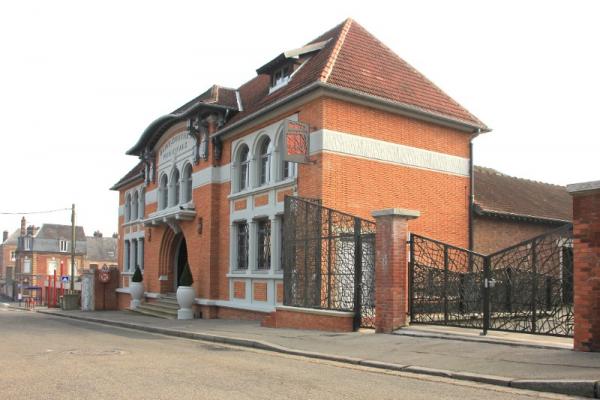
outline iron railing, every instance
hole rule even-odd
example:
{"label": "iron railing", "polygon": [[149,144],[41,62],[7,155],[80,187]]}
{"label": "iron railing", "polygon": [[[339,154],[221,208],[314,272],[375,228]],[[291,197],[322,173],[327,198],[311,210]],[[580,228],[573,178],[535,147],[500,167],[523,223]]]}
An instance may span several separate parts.
{"label": "iron railing", "polygon": [[355,315],[354,327],[373,327],[375,315],[375,282],[374,266],[375,250],[375,226],[373,222],[325,207],[314,201],[293,197],[286,197],[285,205],[283,240],[284,304],[290,306],[345,311],[353,311]]}
{"label": "iron railing", "polygon": [[569,224],[490,255],[484,255],[413,234],[410,239],[411,259],[410,265],[409,304],[411,322],[477,328],[485,332],[489,329],[560,336],[573,336],[573,294],[572,225]]}

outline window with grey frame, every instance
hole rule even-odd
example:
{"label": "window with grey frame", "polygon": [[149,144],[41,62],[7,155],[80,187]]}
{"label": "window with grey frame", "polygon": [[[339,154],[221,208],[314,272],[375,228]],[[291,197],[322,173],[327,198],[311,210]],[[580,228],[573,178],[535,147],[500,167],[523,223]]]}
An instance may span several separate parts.
{"label": "window with grey frame", "polygon": [[248,244],[249,239],[248,224],[245,222],[240,222],[236,224],[237,248],[237,261],[235,269],[240,270],[244,270],[248,269]]}
{"label": "window with grey frame", "polygon": [[269,219],[262,219],[257,221],[257,264],[256,266],[257,270],[266,270],[270,269],[271,265],[271,223]]}
{"label": "window with grey frame", "polygon": [[241,191],[249,187],[249,164],[250,160],[249,155],[249,149],[247,145],[243,145],[239,153],[238,163],[239,167],[238,184],[238,190]]}
{"label": "window with grey frame", "polygon": [[266,137],[261,143],[259,149],[259,162],[258,181],[259,187],[269,182],[270,178],[269,174],[270,172],[270,157],[271,149],[270,145],[271,143],[270,138]]}
{"label": "window with grey frame", "polygon": [[183,202],[186,203],[192,200],[192,168],[190,164],[188,164],[184,167],[183,172]]}
{"label": "window with grey frame", "polygon": [[160,179],[159,188],[159,197],[158,206],[159,210],[165,209],[168,205],[168,178],[166,174],[163,174]]}
{"label": "window with grey frame", "polygon": [[129,271],[130,269],[130,243],[127,239],[124,243],[124,271]]}
{"label": "window with grey frame", "polygon": [[173,202],[172,206],[178,205],[180,200],[180,176],[179,169],[175,168],[172,175],[173,195]]}

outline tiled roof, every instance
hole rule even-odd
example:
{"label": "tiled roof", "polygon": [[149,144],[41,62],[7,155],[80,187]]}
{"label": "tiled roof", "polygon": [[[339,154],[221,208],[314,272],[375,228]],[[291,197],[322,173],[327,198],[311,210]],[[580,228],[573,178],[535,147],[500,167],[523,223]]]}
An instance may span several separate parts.
{"label": "tiled roof", "polygon": [[178,114],[183,112],[191,106],[199,104],[216,105],[231,108],[237,110],[238,108],[236,94],[236,89],[226,88],[218,85],[214,85],[197,97],[175,110],[170,114]]}
{"label": "tiled roof", "polygon": [[86,238],[87,252],[87,260],[94,261],[117,262],[117,239],[110,237],[97,237],[94,236]]}
{"label": "tiled roof", "polygon": [[[72,233],[72,225],[48,224],[43,224],[39,231],[35,236],[36,239],[65,239],[70,240]],[[76,226],[76,241],[85,241],[86,238],[83,227],[79,226]]]}
{"label": "tiled roof", "polygon": [[309,43],[314,43],[330,39],[328,43],[317,53],[303,65],[286,86],[270,94],[269,90],[270,80],[268,75],[259,75],[239,88],[244,111],[235,115],[225,126],[232,124],[250,114],[315,82],[319,82],[378,97],[411,107],[423,112],[454,119],[486,130],[485,125],[397,55],[352,19],[347,20]]}
{"label": "tiled roof", "polygon": [[488,215],[510,216],[533,219],[544,219],[560,221],[572,221],[572,199],[565,187],[556,185],[508,176],[493,169],[475,166],[474,170],[475,200],[476,211],[481,214]]}

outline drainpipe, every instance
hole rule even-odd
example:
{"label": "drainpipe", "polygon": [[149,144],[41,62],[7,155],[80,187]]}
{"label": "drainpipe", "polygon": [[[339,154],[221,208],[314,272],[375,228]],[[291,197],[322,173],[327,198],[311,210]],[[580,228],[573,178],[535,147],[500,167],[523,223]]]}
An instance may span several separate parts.
{"label": "drainpipe", "polygon": [[481,129],[477,129],[470,139],[469,146],[469,175],[470,179],[469,188],[469,199],[468,222],[468,232],[469,250],[473,251],[474,247],[474,231],[473,227],[474,219],[474,174],[473,151],[473,140],[481,133]]}

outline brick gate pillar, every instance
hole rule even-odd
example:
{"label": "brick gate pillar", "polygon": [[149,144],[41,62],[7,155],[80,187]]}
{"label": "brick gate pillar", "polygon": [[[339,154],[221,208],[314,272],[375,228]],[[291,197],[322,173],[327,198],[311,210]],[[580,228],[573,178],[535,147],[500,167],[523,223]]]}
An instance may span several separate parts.
{"label": "brick gate pillar", "polygon": [[411,210],[394,208],[372,212],[376,220],[375,283],[375,305],[376,309],[375,328],[377,333],[389,333],[396,329],[407,325],[408,297],[408,249],[407,245],[408,233],[408,221],[418,217],[421,213]]}
{"label": "brick gate pillar", "polygon": [[573,197],[574,269],[574,350],[600,352],[600,181],[591,182],[568,185],[567,188]]}

